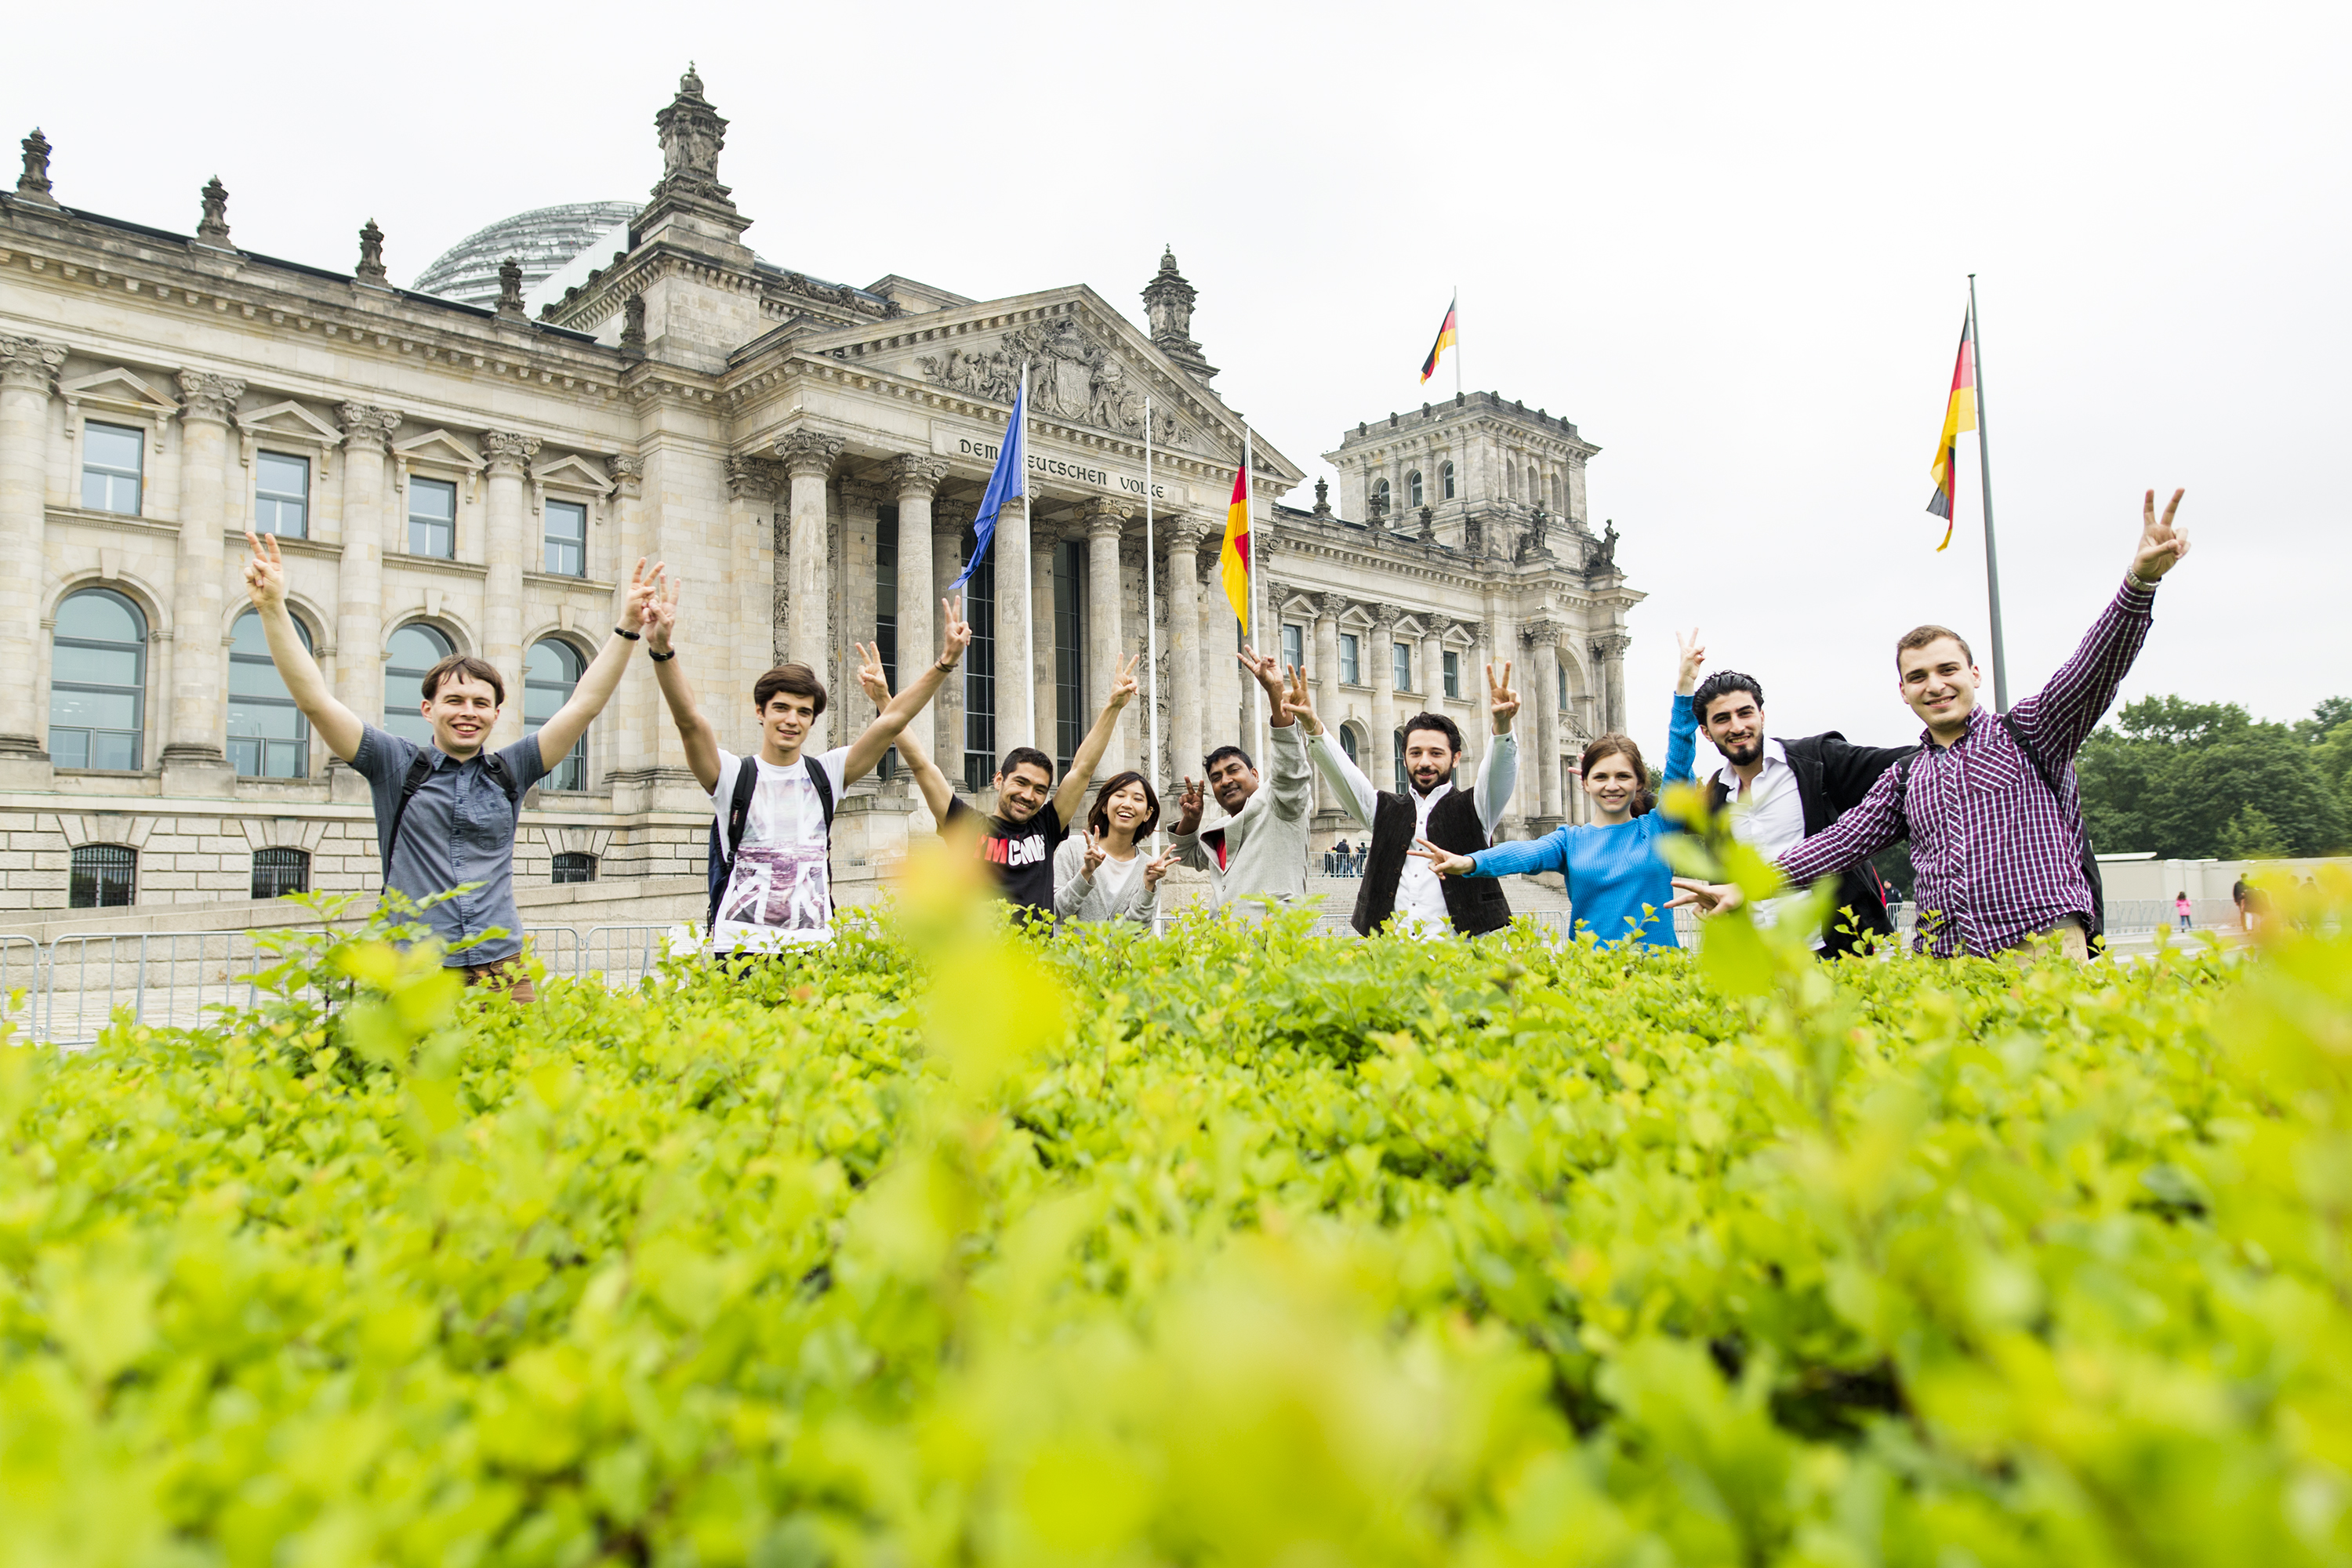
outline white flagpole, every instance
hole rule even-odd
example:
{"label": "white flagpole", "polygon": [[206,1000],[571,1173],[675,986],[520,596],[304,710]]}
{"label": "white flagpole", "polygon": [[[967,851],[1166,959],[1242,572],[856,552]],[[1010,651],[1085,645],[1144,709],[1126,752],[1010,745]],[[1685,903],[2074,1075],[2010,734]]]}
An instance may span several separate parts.
{"label": "white flagpole", "polygon": [[[1152,422],[1151,403],[1148,394],[1144,400],[1144,493],[1146,518],[1146,597],[1144,609],[1147,632],[1146,667],[1147,670],[1146,761],[1142,771],[1148,780],[1156,774],[1160,761],[1160,742],[1156,632],[1157,604],[1154,527]],[[1161,852],[1165,822],[1155,826],[1150,851],[1155,858]],[[1156,901],[1153,921],[1154,935],[1161,930]]]}
{"label": "white flagpole", "polygon": [[[1244,455],[1242,476],[1247,560],[1244,638],[1253,652],[1263,631],[1258,597],[1259,582],[1258,561],[1261,544],[1255,523],[1254,437],[1250,427],[1244,423]],[[1262,711],[1255,752],[1260,767],[1264,767],[1269,738],[1270,714],[1265,711],[1262,689],[1252,703]]]}
{"label": "white flagpole", "polygon": [[1462,395],[1462,373],[1460,362],[1458,294],[1457,284],[1450,308],[1455,337],[1457,398]]}
{"label": "white flagpole", "polygon": [[[1030,707],[1031,734],[1016,736],[1010,744],[1037,746],[1042,738],[1048,742],[1038,748],[1052,755],[1051,738],[1039,732],[1043,718],[1034,710],[1034,647],[1036,633],[1034,622],[1035,605],[1029,601],[1021,618],[1021,638],[1013,666],[1025,695],[1022,705]],[[1030,363],[1023,361],[1020,392],[1020,475],[1024,512],[1024,555],[1022,576],[1034,579],[1034,568],[1029,558],[1035,547],[1032,514],[1031,490],[1027,465],[1027,394],[1030,383]],[[1000,715],[1005,711],[1005,682],[998,677],[996,708]],[[995,668],[1002,671],[1007,663],[1002,652],[1003,640],[1000,635]],[[1012,584],[1012,590],[1028,596],[1029,581]],[[1001,587],[996,596],[1000,605],[1004,601],[1005,590]],[[1003,618],[1001,611],[995,617],[1000,628]],[[1007,749],[1000,738],[999,755]]]}

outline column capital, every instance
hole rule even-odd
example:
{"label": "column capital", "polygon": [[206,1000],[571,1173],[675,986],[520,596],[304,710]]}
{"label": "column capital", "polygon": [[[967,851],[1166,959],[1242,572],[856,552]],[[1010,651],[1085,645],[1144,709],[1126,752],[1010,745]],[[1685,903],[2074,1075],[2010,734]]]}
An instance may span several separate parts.
{"label": "column capital", "polygon": [[777,488],[775,464],[770,459],[757,457],[731,456],[727,459],[727,481],[730,500],[772,500]]}
{"label": "column capital", "polygon": [[489,471],[494,477],[512,475],[519,477],[524,467],[542,445],[541,438],[518,433],[491,430],[484,432],[484,454]]}
{"label": "column capital", "polygon": [[1629,635],[1622,631],[1611,631],[1593,637],[1591,644],[1591,653],[1596,659],[1606,661],[1620,659],[1630,648],[1632,639]]}
{"label": "column capital", "polygon": [[66,351],[61,345],[47,344],[35,339],[0,336],[0,385],[31,388],[47,395],[66,357]]}
{"label": "column capital", "polygon": [[1375,629],[1385,636],[1392,632],[1394,626],[1402,617],[1404,611],[1399,606],[1383,604],[1374,604],[1367,606],[1371,616]]}
{"label": "column capital", "polygon": [[642,457],[624,454],[609,456],[604,460],[609,477],[626,493],[635,494],[642,481],[645,461]]}
{"label": "column capital", "polygon": [[1196,551],[1208,536],[1211,527],[1209,520],[1196,513],[1178,513],[1170,521],[1168,531],[1171,551]]}
{"label": "column capital", "polygon": [[845,447],[845,442],[840,437],[808,429],[790,431],[774,443],[775,457],[783,463],[791,479],[827,478]]}
{"label": "column capital", "polygon": [[1442,638],[1449,632],[1463,624],[1452,616],[1438,613],[1428,613],[1421,616],[1424,628],[1424,637]]}
{"label": "column capital", "polygon": [[958,534],[971,522],[977,512],[977,501],[970,500],[950,500],[937,502],[933,508],[932,520],[935,532]]}
{"label": "column capital", "polygon": [[1084,510],[1086,531],[1090,540],[1109,539],[1115,541],[1121,538],[1126,522],[1134,515],[1135,508],[1131,503],[1106,496],[1088,502]]}
{"label": "column capital", "polygon": [[909,454],[898,457],[888,465],[888,470],[895,481],[900,500],[933,498],[950,468],[946,459],[927,456]]}
{"label": "column capital", "polygon": [[1325,592],[1313,596],[1319,617],[1335,621],[1345,613],[1350,603],[1345,595],[1333,592]]}
{"label": "column capital", "polygon": [[184,399],[181,414],[184,421],[202,421],[226,425],[236,404],[247,386],[243,381],[204,372],[183,370],[176,376]]}
{"label": "column capital", "polygon": [[396,411],[371,405],[347,403],[340,405],[338,412],[345,433],[344,446],[347,451],[361,450],[383,451],[387,447],[391,435],[400,423],[403,416]]}
{"label": "column capital", "polygon": [[1519,636],[1522,642],[1531,649],[1548,647],[1556,650],[1568,629],[1562,623],[1547,618],[1538,618],[1523,622],[1519,627]]}

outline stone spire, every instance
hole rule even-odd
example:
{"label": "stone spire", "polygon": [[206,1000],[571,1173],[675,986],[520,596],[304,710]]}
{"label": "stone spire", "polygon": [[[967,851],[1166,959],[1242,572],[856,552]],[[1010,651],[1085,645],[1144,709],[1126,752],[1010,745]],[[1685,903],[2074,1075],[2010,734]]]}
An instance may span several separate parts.
{"label": "stone spire", "polygon": [[641,243],[661,238],[682,240],[694,248],[712,251],[714,241],[741,265],[749,265],[750,253],[740,246],[740,235],[749,225],[732,203],[730,189],[718,181],[717,165],[728,123],[705,97],[702,81],[691,63],[672,102],[656,114],[656,123],[665,170],[636,225]]}
{"label": "stone spire", "polygon": [[388,272],[383,259],[383,233],[372,216],[359,232],[360,258],[355,273],[357,281],[378,286],[388,286]]}
{"label": "stone spire", "polygon": [[18,201],[54,207],[58,205],[52,194],[48,167],[52,145],[37,126],[20,143],[23,151],[23,171],[16,184],[15,197]]}
{"label": "stone spire", "polygon": [[1192,313],[1198,293],[1178,270],[1171,247],[1166,247],[1156,275],[1142,290],[1152,341],[1167,356],[1206,384],[1218,373],[1206,360],[1200,346],[1189,334]]}
{"label": "stone spire", "polygon": [[496,311],[499,318],[519,321],[525,320],[525,310],[522,293],[522,269],[518,258],[509,255],[499,267],[499,292],[496,304]]}
{"label": "stone spire", "polygon": [[216,174],[205,186],[202,193],[203,215],[197,231],[197,240],[201,243],[224,248],[230,247],[230,230],[226,216],[228,193]]}

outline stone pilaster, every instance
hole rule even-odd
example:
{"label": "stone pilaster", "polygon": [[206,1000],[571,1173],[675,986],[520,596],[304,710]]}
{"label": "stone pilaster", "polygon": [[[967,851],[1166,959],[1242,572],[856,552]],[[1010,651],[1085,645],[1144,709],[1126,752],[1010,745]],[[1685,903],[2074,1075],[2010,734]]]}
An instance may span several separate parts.
{"label": "stone pilaster", "polygon": [[226,795],[235,775],[225,752],[223,591],[229,420],[246,386],[241,380],[184,370],[177,377],[184,396],[179,532],[175,558],[169,721],[162,760],[165,795]]}
{"label": "stone pilaster", "polygon": [[[1083,721],[1090,725],[1108,700],[1118,668],[1128,654],[1122,622],[1121,546],[1125,524],[1135,510],[1128,501],[1105,498],[1088,504],[1087,521],[1088,545],[1088,710]],[[1105,778],[1130,767],[1129,758],[1141,750],[1137,738],[1142,703],[1130,704],[1097,772]]]}
{"label": "stone pilaster", "polygon": [[[967,685],[976,666],[969,651],[959,673],[943,683],[933,705],[934,722],[925,733],[933,742],[933,755],[952,786],[961,786]],[[970,500],[934,500],[931,509],[932,536],[931,549],[933,597],[945,599],[961,571],[961,546],[962,536],[976,509]],[[968,595],[956,590],[962,612],[969,621],[973,611]],[[992,618],[989,672],[992,679],[994,668],[993,622]]]}
{"label": "stone pilaster", "polygon": [[[1523,692],[1532,688],[1536,718],[1534,756],[1538,784],[1537,794],[1539,814],[1530,828],[1537,833],[1547,832],[1562,821],[1563,782],[1560,762],[1563,728],[1558,700],[1559,658],[1559,640],[1565,628],[1545,618],[1524,623],[1519,632],[1527,651],[1526,674],[1520,684]],[[1522,752],[1523,770],[1528,758]]]}
{"label": "stone pilaster", "polygon": [[1171,706],[1172,777],[1167,782],[1171,788],[1183,777],[1199,775],[1202,757],[1205,687],[1202,662],[1202,646],[1199,582],[1199,550],[1209,531],[1204,518],[1181,514],[1171,521],[1167,569],[1169,601],[1169,688]]}
{"label": "stone pilaster", "polygon": [[1441,712],[1444,711],[1444,637],[1455,623],[1445,616],[1423,616],[1424,632],[1421,642],[1419,679],[1423,710]]}
{"label": "stone pilaster", "polygon": [[1631,637],[1622,631],[1612,630],[1592,638],[1591,654],[1600,665],[1604,702],[1603,729],[1605,732],[1624,732],[1626,723],[1623,682],[1623,658],[1631,645]]}
{"label": "stone pilaster", "polygon": [[[1311,675],[1318,715],[1328,730],[1336,731],[1343,718],[1339,647],[1339,618],[1349,605],[1344,595],[1327,593],[1315,596],[1316,616],[1314,624]],[[1330,811],[1339,808],[1337,795],[1318,769],[1316,774],[1318,810]]]}
{"label": "stone pilaster", "polygon": [[[1056,727],[1058,699],[1052,570],[1062,531],[1050,521],[1040,528],[1031,560],[1028,599],[1020,610],[1027,616],[1030,657],[1022,690],[1033,700],[1032,728],[1007,739],[1003,721],[1004,687],[1000,683],[999,754],[1017,744],[1033,744],[1050,755],[1058,755]],[[1007,580],[1004,565],[999,564],[999,624],[1003,626],[1009,596],[1003,590]],[[1080,724],[1090,724],[1092,714],[1082,714]],[[1003,537],[1002,521],[997,542],[1001,547]]]}
{"label": "stone pilaster", "polygon": [[897,584],[897,616],[899,680],[902,687],[939,657],[940,645],[935,613],[933,509],[935,495],[950,467],[944,459],[907,454],[896,459],[889,468],[898,510]]}
{"label": "stone pilaster", "polygon": [[1370,648],[1372,688],[1370,755],[1364,761],[1363,770],[1377,789],[1395,789],[1394,731],[1402,716],[1398,710],[1394,674],[1395,626],[1402,615],[1397,605],[1377,605],[1371,607],[1374,618]]}
{"label": "stone pilaster", "polygon": [[715,651],[722,656],[696,673],[711,689],[704,700],[714,704],[713,711],[734,715],[748,706],[750,688],[769,666],[763,659],[772,639],[760,637],[756,631],[769,623],[774,601],[774,517],[783,478],[773,460],[759,456],[730,456],[726,461],[727,526],[723,542],[730,582],[695,586],[715,605],[725,605],[737,625],[750,632],[750,647],[736,646]]}
{"label": "stone pilaster", "polygon": [[[0,684],[0,784],[46,788],[50,777],[44,718],[37,710],[33,671],[37,669],[45,577],[44,542],[50,397],[66,350],[34,339],[0,336],[0,668],[14,673]],[[26,171],[33,171],[29,144]]]}
{"label": "stone pilaster", "polygon": [[[790,651],[793,659],[822,674],[828,663],[832,636],[831,607],[832,586],[828,546],[827,489],[832,471],[845,447],[842,438],[812,429],[793,430],[776,442],[774,451],[788,475],[789,493]],[[822,718],[811,743],[821,742],[825,730]]]}
{"label": "stone pilaster", "polygon": [[338,578],[335,691],[340,700],[362,719],[381,724],[386,705],[383,674],[383,559],[386,545],[384,506],[387,446],[402,417],[398,412],[370,405],[344,404],[339,411],[344,433],[341,489],[341,552]]}
{"label": "stone pilaster", "polygon": [[487,431],[483,438],[488,477],[485,492],[485,576],[482,628],[482,657],[497,669],[507,685],[507,697],[489,744],[496,748],[510,744],[522,736],[522,574],[532,555],[524,496],[524,480],[529,462],[542,444],[539,438],[512,432]]}
{"label": "stone pilaster", "polygon": [[[630,809],[644,788],[640,781],[657,755],[660,733],[670,722],[656,682],[650,679],[625,679],[607,710],[617,726],[613,767],[606,778],[625,775],[614,784],[614,808]],[[643,500],[646,459],[636,454],[607,456],[604,465],[615,488],[609,503],[621,563],[631,568],[638,558],[656,559],[648,539]],[[746,638],[754,638],[768,617],[764,605],[760,616],[740,630]],[[681,600],[685,618],[691,619],[696,599],[690,596]],[[693,596],[707,585],[690,582],[683,586],[683,594]]]}

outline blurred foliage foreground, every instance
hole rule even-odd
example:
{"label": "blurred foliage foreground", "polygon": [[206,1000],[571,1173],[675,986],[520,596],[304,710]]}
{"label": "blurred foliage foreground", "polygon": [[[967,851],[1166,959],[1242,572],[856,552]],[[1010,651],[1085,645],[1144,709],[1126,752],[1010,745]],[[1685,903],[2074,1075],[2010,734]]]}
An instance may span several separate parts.
{"label": "blurred foliage foreground", "polygon": [[552,981],[537,1009],[464,994],[423,955],[323,936],[289,952],[271,1005],[204,1032],[117,1028],[87,1055],[0,1047],[0,1563],[16,1563],[1505,1564],[2347,1563],[2352,1548],[2352,948],[2332,917],[2287,921],[2252,959],[2178,950],[2136,964],[1815,963],[1767,936],[1709,942],[1714,958],[1550,951],[1525,930],[1474,947],[1188,925],[1160,942],[1008,937],[948,893],[922,892],[887,923],[851,924],[835,951],[723,980],[688,963],[631,993]]}

